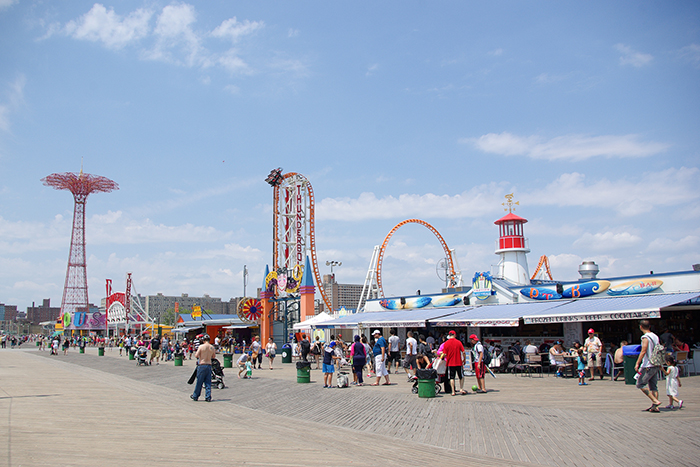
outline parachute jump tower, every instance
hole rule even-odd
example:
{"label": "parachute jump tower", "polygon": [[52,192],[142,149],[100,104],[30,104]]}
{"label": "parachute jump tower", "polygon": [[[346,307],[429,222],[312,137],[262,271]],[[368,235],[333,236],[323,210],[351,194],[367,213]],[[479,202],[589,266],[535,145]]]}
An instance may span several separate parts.
{"label": "parachute jump tower", "polygon": [[92,193],[103,192],[110,192],[118,189],[117,183],[105,177],[82,173],[82,167],[80,173],[54,173],[42,179],[44,185],[60,190],[69,190],[74,196],[74,211],[70,250],[61,306],[61,314],[80,312],[88,312],[88,292],[86,266],[85,231],[85,209],[88,196]]}

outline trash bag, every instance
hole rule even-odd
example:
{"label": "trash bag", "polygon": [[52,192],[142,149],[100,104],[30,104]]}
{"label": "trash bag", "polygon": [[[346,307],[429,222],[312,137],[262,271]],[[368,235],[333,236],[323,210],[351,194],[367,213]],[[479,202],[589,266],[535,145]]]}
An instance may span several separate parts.
{"label": "trash bag", "polygon": [[437,379],[438,374],[436,370],[431,368],[429,369],[417,369],[416,371],[416,375],[419,380],[422,380]]}
{"label": "trash bag", "polygon": [[296,368],[297,370],[309,367],[310,369],[311,363],[312,362],[304,361],[297,361],[296,364]]}

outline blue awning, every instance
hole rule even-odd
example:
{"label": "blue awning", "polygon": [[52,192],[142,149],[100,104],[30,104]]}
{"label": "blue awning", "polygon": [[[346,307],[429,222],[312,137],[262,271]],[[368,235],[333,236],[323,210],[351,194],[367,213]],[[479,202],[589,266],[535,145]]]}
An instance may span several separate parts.
{"label": "blue awning", "polygon": [[555,301],[545,301],[541,302],[535,302],[508,304],[501,304],[477,306],[467,308],[462,312],[451,315],[429,320],[431,326],[462,327],[470,326],[477,327],[511,327],[518,326],[521,317],[537,313],[542,313],[550,309],[560,306],[567,302]]}
{"label": "blue awning", "polygon": [[373,321],[379,319],[390,318],[392,314],[397,314],[399,311],[383,311],[381,312],[366,312],[349,314],[330,320],[320,322],[315,324],[311,324],[311,327],[316,328],[352,328],[357,327],[364,322],[363,320]]}
{"label": "blue awning", "polygon": [[[437,308],[393,311],[389,316],[367,316],[361,319],[361,324],[366,327],[426,327],[426,321],[455,314],[468,309],[465,307],[445,307],[443,308]],[[365,313],[365,315],[382,315],[385,313]]]}
{"label": "blue awning", "polygon": [[682,303],[700,296],[698,292],[692,293],[652,294],[617,297],[595,298],[572,300],[555,307],[522,317],[525,324],[572,322],[582,322],[655,318],[659,318],[661,309],[670,306]]}

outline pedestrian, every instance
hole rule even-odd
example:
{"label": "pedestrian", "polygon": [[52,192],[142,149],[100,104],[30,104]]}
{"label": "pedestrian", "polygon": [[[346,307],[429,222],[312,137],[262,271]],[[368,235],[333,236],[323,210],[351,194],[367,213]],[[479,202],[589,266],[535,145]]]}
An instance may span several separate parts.
{"label": "pedestrian", "polygon": [[363,386],[363,370],[366,363],[366,351],[364,346],[362,343],[359,335],[354,335],[354,342],[351,348],[352,367],[355,378],[354,385]]}
{"label": "pedestrian", "polygon": [[323,347],[319,337],[318,334],[315,338],[315,340],[314,344],[312,348],[312,353],[314,356],[316,363],[316,370],[320,369],[320,361],[323,350]]}
{"label": "pedestrian", "polygon": [[276,355],[277,346],[272,337],[270,337],[266,346],[266,351],[269,361],[269,369],[272,370],[273,368],[273,362]]}
{"label": "pedestrian", "polygon": [[70,341],[69,338],[64,338],[63,344],[62,346],[64,355],[67,355],[68,350],[70,345]]}
{"label": "pedestrian", "polygon": [[387,346],[388,344],[378,329],[373,332],[373,336],[375,339],[375,343],[373,350],[375,365],[376,382],[371,385],[374,386],[378,386],[382,376],[386,379],[384,385],[390,385],[389,374],[386,366],[388,355]]}
{"label": "pedestrian", "polygon": [[[243,353],[237,360],[237,364],[239,368],[238,377],[240,380],[242,374],[247,371],[247,364],[249,364],[249,356],[247,353]],[[244,375],[244,378],[247,378],[247,375]]]}
{"label": "pedestrian", "polygon": [[372,348],[369,344],[366,335],[361,335],[361,341],[363,345],[365,350],[366,360],[366,365],[368,373],[367,377],[370,377],[370,373],[373,373],[373,360]]}
{"label": "pedestrian", "polygon": [[331,341],[324,349],[322,371],[324,375],[324,388],[331,388],[332,384],[333,374],[335,371],[334,361],[338,359],[335,351],[336,343],[335,341]]}
{"label": "pedestrian", "polygon": [[485,381],[486,365],[484,361],[484,348],[477,335],[473,334],[469,336],[469,338],[473,346],[473,350],[475,357],[474,370],[477,382],[477,388],[476,393],[483,394],[487,392],[485,386]]}
{"label": "pedestrian", "polygon": [[679,369],[677,368],[675,358],[671,355],[666,355],[666,361],[667,367],[664,371],[666,375],[666,390],[669,400],[669,404],[664,408],[669,409],[674,409],[674,401],[678,403],[678,408],[682,410],[683,404],[683,400],[678,399],[678,390],[682,385],[680,380],[678,377],[679,373]]}
{"label": "pedestrian", "polygon": [[458,376],[460,384],[460,394],[464,395],[469,393],[464,390],[463,368],[465,361],[465,351],[462,342],[457,339],[455,331],[451,330],[448,334],[448,338],[443,346],[447,367],[448,376],[451,381],[451,395],[456,396],[456,389],[455,380]]}
{"label": "pedestrian", "polygon": [[390,336],[388,340],[389,346],[389,357],[387,363],[387,369],[390,374],[391,370],[392,362],[394,362],[395,372],[397,375],[401,359],[400,344],[400,338],[396,335],[396,331],[394,329],[390,329]]}
{"label": "pedestrian", "polygon": [[149,365],[152,365],[154,360],[156,361],[156,365],[159,365],[160,351],[161,339],[155,335],[151,340],[149,344],[149,348],[151,352],[150,355]]}
{"label": "pedestrian", "polygon": [[576,356],[579,385],[579,386],[588,385],[585,381],[586,361],[584,355],[583,348],[579,348],[577,351],[577,358]]}
{"label": "pedestrian", "polygon": [[406,354],[404,360],[404,368],[406,372],[409,376],[413,376],[417,367],[416,362],[416,357],[418,353],[418,344],[414,336],[412,331],[408,331],[407,335],[406,344]]}
{"label": "pedestrian", "polygon": [[590,373],[590,377],[589,381],[593,381],[595,376],[595,369],[597,368],[600,375],[600,379],[603,380],[602,361],[602,351],[603,345],[599,338],[594,333],[594,329],[590,328],[588,331],[588,336],[584,342],[584,350],[587,354],[587,362]]}
{"label": "pedestrian", "polygon": [[209,335],[205,334],[201,338],[201,343],[195,355],[197,362],[197,372],[196,385],[193,394],[190,396],[192,400],[197,401],[201,393],[202,387],[203,385],[205,388],[205,402],[211,402],[211,396],[212,360],[215,356],[216,352],[214,348],[210,343],[210,339]]}
{"label": "pedestrian", "polygon": [[302,360],[306,362],[311,349],[311,345],[308,339],[307,338],[306,334],[302,334],[302,338],[300,346],[301,350],[301,356]]}
{"label": "pedestrian", "polygon": [[253,368],[255,368],[256,362],[258,369],[261,369],[262,357],[262,346],[259,340],[261,336],[257,335],[253,337],[253,341],[251,342],[250,349],[256,357],[255,359],[251,359]]}
{"label": "pedestrian", "polygon": [[650,324],[648,320],[641,320],[639,326],[643,334],[641,338],[642,343],[640,353],[635,366],[635,370],[637,373],[637,380],[636,387],[639,389],[651,400],[652,404],[646,411],[658,414],[661,403],[658,399],[658,389],[657,384],[659,367],[652,362],[652,355],[654,351],[654,347],[660,343],[659,337],[650,330]]}

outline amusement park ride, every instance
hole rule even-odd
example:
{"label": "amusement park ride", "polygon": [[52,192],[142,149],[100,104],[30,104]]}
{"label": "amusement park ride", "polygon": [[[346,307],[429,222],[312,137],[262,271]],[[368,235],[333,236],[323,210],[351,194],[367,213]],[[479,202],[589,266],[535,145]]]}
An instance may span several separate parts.
{"label": "amusement park ride", "polygon": [[[322,284],[316,251],[315,228],[315,202],[313,189],[310,182],[304,175],[293,172],[283,174],[281,167],[270,172],[265,181],[273,188],[273,247],[272,270],[266,272],[261,298],[260,323],[263,342],[272,334],[272,318],[284,319],[287,328],[288,316],[298,310],[298,320],[303,321],[314,314],[314,284]],[[357,309],[359,311],[367,299],[384,297],[382,282],[382,267],[386,249],[393,234],[404,225],[413,223],[424,226],[435,235],[443,248],[447,264],[448,285],[452,287],[462,284],[462,276],[456,264],[456,257],[438,231],[429,223],[419,219],[407,219],[396,225],[387,235],[381,245],[375,246]],[[327,310],[333,311],[332,303],[323,287],[317,287]]]}

